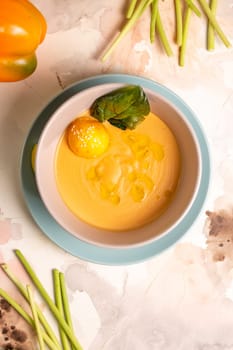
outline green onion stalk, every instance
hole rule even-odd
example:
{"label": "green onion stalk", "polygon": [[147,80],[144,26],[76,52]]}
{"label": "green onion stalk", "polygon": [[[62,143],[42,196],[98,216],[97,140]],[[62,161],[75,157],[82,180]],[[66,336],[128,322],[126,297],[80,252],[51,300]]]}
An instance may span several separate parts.
{"label": "green onion stalk", "polygon": [[180,47],[182,43],[182,15],[181,0],[175,0],[175,11],[176,29],[176,44]]}
{"label": "green onion stalk", "polygon": [[[36,328],[35,323],[33,319],[17,302],[5,291],[1,288],[0,289],[0,296],[6,300],[15,310],[32,328],[36,330]],[[54,343],[48,335],[48,334],[43,331],[41,331],[41,335],[43,339],[51,350],[62,350],[61,347],[58,347],[57,344]]]}
{"label": "green onion stalk", "polygon": [[187,45],[188,31],[191,17],[192,11],[190,7],[188,6],[187,6],[185,11],[184,20],[183,33],[182,40],[182,44],[180,48],[179,63],[180,66],[184,66],[185,61],[185,57]]}
{"label": "green onion stalk", "polygon": [[137,21],[141,16],[146,9],[151,4],[153,0],[142,0],[134,11],[133,13],[114,40],[108,49],[105,53],[102,58],[102,61],[105,61],[110,55],[115,48],[119,43],[124,36],[128,33]]}
{"label": "green onion stalk", "polygon": [[211,10],[206,1],[207,0],[198,0],[202,8],[206,15],[209,22],[212,26],[216,33],[217,33],[219,37],[227,48],[231,47],[231,44],[224,33],[217,21],[214,14]]}
{"label": "green onion stalk", "polygon": [[[17,288],[21,294],[25,299],[25,300],[29,302],[29,299],[27,290],[21,282],[14,274],[6,263],[2,263],[1,266],[2,269],[8,277],[14,284]],[[40,306],[36,305],[36,308],[39,319],[45,330],[53,342],[57,345],[57,349],[59,350],[60,348],[59,342],[56,336],[39,307]]]}
{"label": "green onion stalk", "polygon": [[62,314],[54,302],[45,289],[34,271],[20,250],[15,250],[15,253],[18,258],[27,272],[37,289],[40,294],[47,304],[58,323],[62,328],[66,334],[71,343],[72,343],[75,350],[82,350],[82,348],[75,335],[73,331],[64,319]]}
{"label": "green onion stalk", "polygon": [[[214,28],[209,20],[208,19],[207,32],[207,49],[210,50],[214,50],[215,46],[215,32]],[[211,10],[213,15],[216,16],[217,6],[218,1],[216,0],[210,0],[210,6],[209,4],[210,10]]]}

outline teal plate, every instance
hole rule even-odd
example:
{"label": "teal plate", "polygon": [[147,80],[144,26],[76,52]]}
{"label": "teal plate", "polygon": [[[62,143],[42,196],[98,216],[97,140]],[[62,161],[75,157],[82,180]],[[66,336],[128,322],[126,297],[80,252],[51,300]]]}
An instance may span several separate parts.
{"label": "teal plate", "polygon": [[[63,249],[73,255],[87,261],[107,265],[120,265],[136,263],[144,261],[162,252],[177,242],[188,230],[194,222],[200,213],[207,195],[210,181],[210,156],[208,147],[204,133],[197,119],[192,111],[183,100],[167,88],[149,79],[131,75],[119,74],[107,74],[105,75],[100,75],[85,79],[71,86],[53,99],[42,111],[34,123],[28,135],[23,148],[21,163],[21,180],[24,197],[29,210],[36,223],[48,238]],[[116,249],[96,246],[78,239],[59,225],[48,212],[43,203],[39,195],[31,165],[31,153],[33,145],[38,142],[39,137],[45,125],[51,116],[60,105],[75,94],[89,87],[107,83],[123,83],[140,85],[158,93],[164,97],[169,99],[171,103],[183,112],[193,129],[200,147],[202,168],[200,183],[196,198],[186,214],[176,227],[172,229],[165,235],[145,245],[131,248]]]}

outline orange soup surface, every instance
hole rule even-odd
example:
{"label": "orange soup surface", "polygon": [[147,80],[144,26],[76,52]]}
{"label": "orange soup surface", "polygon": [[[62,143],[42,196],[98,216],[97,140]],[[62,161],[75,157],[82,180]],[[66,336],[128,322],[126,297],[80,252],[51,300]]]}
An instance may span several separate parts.
{"label": "orange soup surface", "polygon": [[[67,142],[67,129],[64,133],[57,148],[55,163],[56,180],[58,189],[63,200],[70,210],[80,219],[96,227],[116,231],[128,230],[142,226],[162,214],[168,206],[176,189],[179,178],[181,163],[179,149],[174,135],[165,123],[151,112],[135,130],[122,130],[113,126],[108,122],[104,122],[110,141],[108,149],[99,157],[92,159],[82,158],[72,152]],[[81,116],[89,116],[89,110]]]}

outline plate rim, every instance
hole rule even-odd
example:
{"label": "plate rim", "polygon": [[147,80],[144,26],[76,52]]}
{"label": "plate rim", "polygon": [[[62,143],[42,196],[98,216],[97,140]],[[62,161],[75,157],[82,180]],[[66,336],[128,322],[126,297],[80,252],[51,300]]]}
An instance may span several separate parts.
{"label": "plate rim", "polygon": [[[94,263],[109,265],[127,265],[141,262],[161,253],[168,249],[181,239],[191,227],[198,217],[207,198],[210,183],[211,167],[211,162],[208,141],[198,118],[184,100],[171,90],[165,86],[148,78],[135,75],[125,74],[111,73],[109,74],[101,74],[86,78],[74,83],[59,93],[50,100],[37,116],[30,129],[27,135],[22,149],[20,163],[20,172],[21,188],[25,202],[30,213],[37,225],[46,236],[55,244],[65,251],[78,258]],[[177,227],[172,229],[165,235],[143,246],[114,248],[98,246],[82,241],[61,227],[52,217],[48,212],[40,198],[31,166],[31,150],[33,146],[38,140],[41,132],[44,126],[54,111],[75,94],[89,87],[108,83],[126,83],[137,84],[154,91],[160,94],[164,97],[169,96],[173,105],[180,108],[187,117],[195,132],[195,135],[199,143],[202,168],[206,170],[201,172],[201,176],[200,183],[196,198],[183,219],[179,222]]]}

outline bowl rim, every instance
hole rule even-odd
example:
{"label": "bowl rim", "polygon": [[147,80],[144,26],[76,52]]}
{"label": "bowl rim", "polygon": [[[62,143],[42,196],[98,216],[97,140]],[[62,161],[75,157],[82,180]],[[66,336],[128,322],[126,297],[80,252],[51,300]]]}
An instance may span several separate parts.
{"label": "bowl rim", "polygon": [[[51,125],[53,126],[54,122],[57,122],[59,114],[74,104],[75,104],[76,100],[90,94],[91,91],[96,91],[97,86],[92,86],[77,93],[60,105],[60,107],[53,113],[41,132],[38,142],[36,159],[35,164],[35,176],[37,185],[41,198],[49,213],[58,223],[62,227],[76,237],[91,244],[94,244],[103,247],[129,248],[144,245],[156,240],[165,235],[179,224],[188,211],[196,197],[200,183],[200,180],[202,169],[200,158],[200,148],[196,136],[190,123],[186,118],[186,115],[169,100],[162,96],[159,91],[154,91],[145,87],[145,91],[148,95],[150,94],[158,98],[170,106],[181,117],[182,121],[191,134],[193,142],[195,145],[198,161],[198,170],[194,188],[190,200],[186,205],[180,216],[175,219],[170,226],[164,229],[161,233],[141,241],[127,243],[119,243],[119,244],[108,242],[98,242],[97,240],[86,237],[82,234],[82,230],[79,232],[72,227],[67,221],[62,220],[56,210],[48,199],[47,192],[43,185],[43,180],[41,184],[40,176],[41,164],[41,152],[43,158],[43,143],[51,129]],[[112,83],[101,84],[111,92],[115,85],[117,89],[120,85],[127,85],[127,83]],[[77,217],[77,221],[86,226],[90,226],[90,229],[93,233],[96,230],[109,232],[110,230],[93,227],[91,224],[83,222]],[[153,222],[151,222],[136,229],[141,232]],[[90,103],[85,103],[85,107],[83,110],[88,109]],[[68,210],[71,217],[75,217],[75,215]],[[64,211],[66,206],[62,200]],[[56,136],[56,145],[59,141]],[[135,231],[133,229],[127,231]],[[117,232],[118,235],[122,233]],[[81,111],[78,115],[82,113]],[[65,123],[69,123],[72,119],[70,121]]]}
{"label": "bowl rim", "polygon": [[[94,262],[112,265],[119,265],[132,263],[145,260],[152,256],[160,253],[178,241],[190,228],[198,217],[207,198],[211,177],[211,160],[208,141],[204,133],[200,122],[187,104],[175,93],[163,85],[150,79],[135,75],[123,74],[102,74],[83,79],[67,87],[63,92],[57,94],[42,110],[38,117],[32,125],[24,144],[21,156],[21,184],[24,197],[29,210],[32,216],[38,225],[47,236],[56,244],[67,251],[86,260]],[[174,232],[169,231],[166,236],[159,237],[158,242],[153,242],[143,246],[124,249],[98,247],[80,240],[61,228],[46,211],[39,197],[35,183],[34,174],[31,174],[30,154],[32,147],[37,141],[41,131],[53,112],[67,99],[79,91],[93,85],[98,85],[106,83],[117,82],[123,83],[128,82],[135,83],[138,79],[143,86],[151,86],[155,89],[159,89],[162,95],[172,94],[172,99],[186,110],[197,135],[198,140],[201,146],[201,161],[206,170],[201,175],[199,190],[192,206],[187,214]],[[55,231],[59,231],[62,236],[57,236]],[[40,219],[44,217],[43,221]]]}

